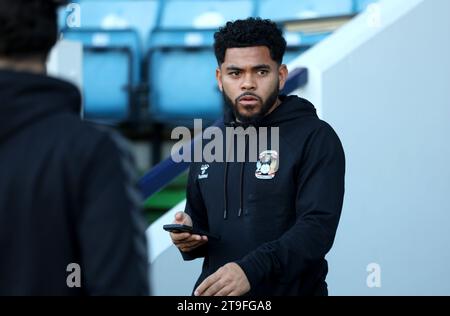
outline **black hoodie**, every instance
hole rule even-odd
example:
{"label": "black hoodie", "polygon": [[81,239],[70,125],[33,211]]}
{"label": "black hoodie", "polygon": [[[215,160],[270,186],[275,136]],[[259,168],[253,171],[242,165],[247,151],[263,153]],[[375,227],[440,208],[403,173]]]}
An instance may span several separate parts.
{"label": "black hoodie", "polygon": [[[187,194],[186,212],[192,216],[194,226],[220,236],[219,240],[209,239],[208,243],[188,253],[182,253],[185,260],[205,257],[201,274],[195,286],[226,263],[235,262],[243,269],[251,285],[250,295],[324,295],[328,294],[325,279],[328,269],[325,257],[333,243],[343,205],[345,162],[343,149],[338,137],[329,125],[317,117],[315,107],[307,100],[294,96],[279,96],[282,102],[273,112],[266,116],[255,126],[258,133],[260,127],[279,127],[279,152],[272,152],[267,156],[272,164],[262,168],[264,157],[258,162],[249,162],[249,145],[246,141],[246,162],[204,162],[191,164]],[[228,111],[224,120],[226,126],[237,126],[234,116]],[[267,150],[272,150],[270,141]]]}
{"label": "black hoodie", "polygon": [[[0,71],[0,295],[107,295],[112,294],[135,295],[148,293],[147,264],[145,230],[139,210],[140,199],[135,190],[136,177],[132,175],[131,158],[121,139],[80,121],[80,93],[71,84],[45,76],[8,71]],[[78,264],[81,269],[81,288],[68,286],[66,281],[76,282],[76,270],[70,263]]]}

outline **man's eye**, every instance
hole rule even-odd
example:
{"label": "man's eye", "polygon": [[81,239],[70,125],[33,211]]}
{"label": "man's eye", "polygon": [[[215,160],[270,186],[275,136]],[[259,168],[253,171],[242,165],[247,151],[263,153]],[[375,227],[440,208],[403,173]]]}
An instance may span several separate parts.
{"label": "man's eye", "polygon": [[233,71],[235,72],[230,72],[229,75],[231,76],[235,76],[233,77],[239,76],[240,73],[237,71]]}
{"label": "man's eye", "polygon": [[266,70],[259,70],[258,73],[259,75],[264,76],[268,74],[268,71]]}

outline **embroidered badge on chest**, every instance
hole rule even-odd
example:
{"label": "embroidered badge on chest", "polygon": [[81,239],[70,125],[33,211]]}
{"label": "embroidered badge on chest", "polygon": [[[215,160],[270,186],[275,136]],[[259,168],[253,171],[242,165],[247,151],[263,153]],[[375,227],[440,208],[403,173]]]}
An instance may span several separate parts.
{"label": "embroidered badge on chest", "polygon": [[255,174],[256,178],[261,179],[273,179],[278,169],[279,165],[278,153],[273,150],[267,150],[259,154],[259,159],[256,164],[256,170]]}

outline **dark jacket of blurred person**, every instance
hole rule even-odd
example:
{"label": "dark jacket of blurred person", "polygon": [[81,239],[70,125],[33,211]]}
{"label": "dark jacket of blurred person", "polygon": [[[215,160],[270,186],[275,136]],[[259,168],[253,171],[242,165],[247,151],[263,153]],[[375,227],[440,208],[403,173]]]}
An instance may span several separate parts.
{"label": "dark jacket of blurred person", "polygon": [[39,0],[0,0],[0,295],[148,295],[148,265],[144,223],[140,211],[141,199],[136,188],[137,181],[132,160],[125,141],[117,135],[82,122],[79,117],[81,101],[80,92],[72,84],[45,76],[45,60],[50,49],[56,41],[56,10],[61,1]]}

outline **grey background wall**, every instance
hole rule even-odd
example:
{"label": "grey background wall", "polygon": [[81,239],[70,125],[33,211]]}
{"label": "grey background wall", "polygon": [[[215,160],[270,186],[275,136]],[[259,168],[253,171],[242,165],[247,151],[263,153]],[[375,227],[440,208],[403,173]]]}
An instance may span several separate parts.
{"label": "grey background wall", "polygon": [[[322,118],[330,123],[341,137],[347,157],[346,194],[342,218],[334,247],[328,257],[330,268],[328,280],[330,295],[450,295],[450,279],[447,266],[450,259],[450,34],[450,1],[444,0],[389,0],[380,2],[375,19],[367,15],[359,17],[333,36],[296,60],[292,66],[300,65],[307,66],[311,72],[311,84],[297,93],[314,101],[319,108]],[[378,264],[381,287],[368,287],[367,280],[377,275],[366,270],[370,263]]]}

